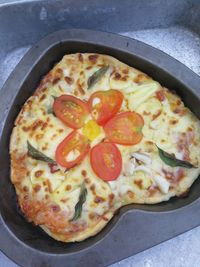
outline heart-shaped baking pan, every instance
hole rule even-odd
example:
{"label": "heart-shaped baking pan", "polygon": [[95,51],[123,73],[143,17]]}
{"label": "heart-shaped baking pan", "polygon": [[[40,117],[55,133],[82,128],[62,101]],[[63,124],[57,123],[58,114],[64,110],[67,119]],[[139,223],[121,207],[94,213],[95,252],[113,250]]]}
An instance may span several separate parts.
{"label": "heart-shaped baking pan", "polygon": [[0,248],[6,255],[19,264],[26,267],[63,266],[96,266],[104,266],[139,252],[175,236],[196,226],[200,225],[200,179],[195,182],[186,198],[172,198],[170,201],[154,205],[129,205],[121,208],[111,221],[99,234],[80,243],[64,243],[53,240],[37,227],[25,221],[17,209],[15,191],[10,181],[9,141],[15,118],[26,100],[34,91],[42,77],[61,59],[63,55],[78,52],[86,52],[101,53],[113,56],[123,62],[144,72],[163,85],[176,91],[181,97],[186,105],[200,118],[200,78],[189,69],[176,60],[162,52],[150,46],[135,40],[109,33],[86,30],[73,29],[59,31],[48,36],[32,47],[20,62],[7,80],[0,92],[1,133],[0,138],[0,242]]}

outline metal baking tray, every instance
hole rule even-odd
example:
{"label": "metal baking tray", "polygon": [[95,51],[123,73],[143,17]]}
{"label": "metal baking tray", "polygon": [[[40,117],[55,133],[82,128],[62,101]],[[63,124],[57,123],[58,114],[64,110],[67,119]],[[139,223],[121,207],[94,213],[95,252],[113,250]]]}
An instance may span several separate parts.
{"label": "metal baking tray", "polygon": [[59,31],[48,36],[32,47],[19,63],[6,82],[0,92],[0,114],[4,112],[5,116],[2,122],[2,129],[0,135],[0,172],[1,176],[0,183],[0,249],[13,260],[22,266],[29,267],[52,266],[63,267],[67,262],[67,266],[104,266],[139,252],[175,236],[196,226],[200,225],[200,178],[195,182],[187,198],[173,198],[169,201],[154,205],[129,205],[121,208],[107,226],[97,235],[79,243],[71,243],[67,244],[53,240],[40,229],[25,221],[18,211],[16,205],[15,191],[9,180],[9,140],[14,121],[24,102],[34,91],[40,80],[64,54],[79,52],[90,52],[107,54],[113,56],[122,61],[143,71],[165,86],[176,91],[182,98],[185,104],[200,118],[200,93],[199,89],[200,77],[182,64],[166,54],[146,44],[132,39],[109,33],[86,30],[71,29]]}

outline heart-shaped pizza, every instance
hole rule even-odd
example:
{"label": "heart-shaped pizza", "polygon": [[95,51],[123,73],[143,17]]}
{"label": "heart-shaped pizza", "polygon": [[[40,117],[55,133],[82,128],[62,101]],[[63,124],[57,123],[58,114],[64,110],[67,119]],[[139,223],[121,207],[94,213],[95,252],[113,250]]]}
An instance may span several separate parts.
{"label": "heart-shaped pizza", "polygon": [[168,200],[174,196],[180,196],[186,192],[200,173],[200,156],[199,152],[200,136],[200,122],[175,93],[162,86],[142,72],[119,61],[111,56],[85,53],[67,54],[42,80],[35,92],[24,104],[15,122],[10,143],[11,167],[11,180],[15,187],[20,207],[25,217],[28,221],[40,226],[46,232],[55,239],[65,242],[80,241],[96,234],[106,225],[120,207],[132,203],[153,204]]}

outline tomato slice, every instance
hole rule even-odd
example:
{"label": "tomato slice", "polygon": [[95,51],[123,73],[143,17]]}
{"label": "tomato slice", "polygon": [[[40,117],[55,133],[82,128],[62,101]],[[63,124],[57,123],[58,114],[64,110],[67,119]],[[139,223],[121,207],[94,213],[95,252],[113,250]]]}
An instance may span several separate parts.
{"label": "tomato slice", "polygon": [[59,144],[56,150],[55,159],[56,157],[56,162],[60,165],[67,168],[71,168],[80,163],[84,158],[88,152],[90,148],[89,142],[87,138],[83,135],[74,130]]}
{"label": "tomato slice", "polygon": [[103,180],[107,181],[111,181],[117,179],[117,178],[120,174],[122,167],[122,159],[121,154],[119,150],[115,144],[107,142],[103,142],[105,143],[100,143],[95,146],[91,149],[90,156],[90,160],[92,168],[96,175]]}
{"label": "tomato slice", "polygon": [[111,142],[124,145],[133,145],[139,143],[142,139],[143,135],[142,132],[142,128],[144,124],[144,120],[143,119],[138,113],[134,112],[124,112],[117,115],[107,122],[105,126],[104,125],[104,129],[107,139]]}
{"label": "tomato slice", "polygon": [[121,107],[123,100],[123,95],[120,91],[112,89],[105,91],[98,91],[92,94],[89,99],[88,103],[89,109],[93,118],[94,118],[99,125],[103,125],[119,111]]}
{"label": "tomato slice", "polygon": [[57,117],[64,123],[68,126],[74,129],[77,129],[82,127],[86,118],[89,113],[87,104],[83,101],[73,96],[69,95],[61,95],[61,96],[55,99],[53,106],[53,110],[56,116]]}

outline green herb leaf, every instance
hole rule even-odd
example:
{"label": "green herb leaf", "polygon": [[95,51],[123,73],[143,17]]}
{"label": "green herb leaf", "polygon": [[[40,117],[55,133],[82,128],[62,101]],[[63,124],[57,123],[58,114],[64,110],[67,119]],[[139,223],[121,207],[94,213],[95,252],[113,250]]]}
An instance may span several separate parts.
{"label": "green herb leaf", "polygon": [[52,95],[50,96],[55,100],[59,97]]}
{"label": "green herb leaf", "polygon": [[87,83],[88,87],[88,90],[92,88],[105,74],[109,68],[109,66],[104,66],[102,67],[98,70],[91,75],[93,76],[90,76]]}
{"label": "green herb leaf", "polygon": [[157,146],[159,154],[160,157],[163,162],[168,165],[172,167],[176,167],[178,166],[186,168],[194,168],[196,167],[189,162],[181,160],[176,158],[172,155],[166,152]]}
{"label": "green herb leaf", "polygon": [[51,114],[55,115],[54,110],[53,112],[53,107],[52,106],[48,108],[47,111],[48,114]]}
{"label": "green herb leaf", "polygon": [[46,155],[39,151],[30,144],[28,140],[27,143],[28,151],[28,155],[37,160],[39,160],[49,163],[56,163],[55,161],[48,157]]}
{"label": "green herb leaf", "polygon": [[82,207],[84,203],[86,200],[87,193],[87,189],[84,184],[84,182],[81,186],[81,188],[78,202],[77,203],[75,206],[75,213],[73,217],[70,221],[74,221],[78,219],[79,218],[80,218],[82,211]]}
{"label": "green herb leaf", "polygon": [[[47,110],[48,115],[49,114],[53,114],[55,117],[55,114],[53,110],[53,106],[50,106]],[[50,96],[55,100],[53,101],[55,101],[57,97],[53,95]]]}

